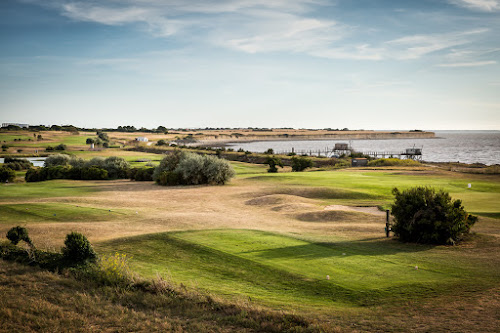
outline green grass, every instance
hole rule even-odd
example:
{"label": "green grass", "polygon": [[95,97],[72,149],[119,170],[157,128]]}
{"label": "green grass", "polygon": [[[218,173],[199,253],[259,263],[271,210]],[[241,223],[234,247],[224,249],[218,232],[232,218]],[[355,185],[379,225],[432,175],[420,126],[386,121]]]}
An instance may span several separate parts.
{"label": "green grass", "polygon": [[125,210],[110,210],[102,208],[89,207],[85,207],[77,205],[57,203],[26,203],[24,204],[0,204],[0,224],[28,223],[49,222],[90,222],[111,220],[115,220],[122,217],[127,214]]}
{"label": "green grass", "polygon": [[[99,246],[101,252],[119,251],[132,256],[131,266],[134,270],[147,277],[155,277],[157,273],[170,274],[174,282],[188,284],[229,297],[247,297],[265,304],[280,308],[292,307],[297,308],[344,307],[371,305],[427,297],[436,293],[445,293],[460,285],[467,285],[474,276],[474,288],[492,279],[478,264],[460,258],[460,251],[442,247],[401,244],[391,240],[342,241],[329,243],[318,243],[269,232],[242,230],[206,230],[202,231],[155,234],[116,240],[104,243]],[[330,280],[325,279],[328,273]]]}
{"label": "green grass", "polygon": [[[500,183],[497,178],[479,177],[471,175],[463,176],[463,178],[454,178],[450,176],[425,174],[421,175],[415,174],[411,175],[391,172],[364,172],[349,170],[339,170],[337,171],[305,172],[268,174],[258,173],[253,174],[245,173],[240,176],[246,180],[274,184],[278,187],[301,190],[305,187],[310,188],[314,187],[316,192],[326,188],[332,191],[347,191],[352,193],[351,197],[342,198],[334,194],[330,197],[325,193],[322,199],[343,203],[354,204],[356,199],[363,200],[357,203],[365,204],[369,202],[386,206],[392,202],[393,196],[391,192],[394,187],[401,189],[417,186],[429,186],[444,190],[450,193],[454,198],[463,200],[464,206],[472,212],[495,213],[500,213]],[[468,183],[472,183],[472,189],[467,187]]]}
{"label": "green grass", "polygon": [[0,202],[26,199],[39,198],[61,197],[70,196],[81,196],[98,191],[99,191],[99,184],[89,181],[54,180],[49,181],[30,183],[22,183],[0,184]]}
{"label": "green grass", "polygon": [[[0,141],[3,145],[4,141],[9,144],[14,142],[14,139],[20,139],[24,141],[26,141],[30,139],[35,139],[31,136],[23,135],[1,134],[0,135]],[[16,142],[17,144],[17,141]]]}

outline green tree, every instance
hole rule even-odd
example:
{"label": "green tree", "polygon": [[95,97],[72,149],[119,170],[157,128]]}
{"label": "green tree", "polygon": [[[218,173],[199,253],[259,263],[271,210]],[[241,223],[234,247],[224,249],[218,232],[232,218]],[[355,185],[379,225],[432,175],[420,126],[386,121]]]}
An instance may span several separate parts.
{"label": "green tree", "polygon": [[395,219],[392,229],[396,236],[403,242],[411,242],[437,244],[453,244],[461,240],[465,235],[469,233],[471,226],[477,221],[477,217],[467,213],[462,205],[461,200],[452,200],[449,194],[441,190],[436,192],[433,188],[425,187],[414,187],[401,192],[396,188],[393,189],[395,200],[392,206],[392,214]]}
{"label": "green tree", "polygon": [[309,158],[302,156],[292,156],[291,161],[292,171],[297,172],[303,171],[304,170],[313,166],[313,161]]}
{"label": "green tree", "polygon": [[277,157],[273,156],[268,156],[266,159],[266,164],[270,165],[267,171],[270,173],[277,173],[278,171],[277,166],[283,168],[283,163],[281,159]]}

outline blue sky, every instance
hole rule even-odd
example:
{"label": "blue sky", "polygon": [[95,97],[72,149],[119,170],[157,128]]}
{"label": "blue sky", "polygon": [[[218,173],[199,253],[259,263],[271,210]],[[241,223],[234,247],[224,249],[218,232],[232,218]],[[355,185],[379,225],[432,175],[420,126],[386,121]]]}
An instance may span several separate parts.
{"label": "blue sky", "polygon": [[5,122],[24,122],[32,124],[71,124],[88,127],[115,127],[119,125],[183,127],[268,127],[382,129],[500,129],[500,0],[398,0],[233,0],[180,0],[1,0],[0,8],[0,121]]}

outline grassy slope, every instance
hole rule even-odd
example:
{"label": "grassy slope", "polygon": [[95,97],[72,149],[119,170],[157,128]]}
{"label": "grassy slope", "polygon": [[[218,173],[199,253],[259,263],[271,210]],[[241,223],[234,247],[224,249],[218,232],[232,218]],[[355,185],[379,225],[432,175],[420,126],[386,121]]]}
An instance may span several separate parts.
{"label": "grassy slope", "polygon": [[[483,263],[460,259],[461,251],[448,248],[400,244],[391,240],[362,241],[330,243],[317,243],[268,232],[241,230],[212,230],[149,235],[117,240],[100,245],[100,251],[119,251],[132,255],[132,268],[147,277],[154,277],[158,274],[169,274],[176,283],[190,283],[205,290],[234,297],[247,297],[277,308],[314,309],[325,311],[332,307],[353,307],[406,301],[448,292],[460,285],[464,288],[474,279],[474,288],[484,288],[493,284],[494,277],[498,270],[490,271]],[[330,280],[325,279],[328,273]]]}

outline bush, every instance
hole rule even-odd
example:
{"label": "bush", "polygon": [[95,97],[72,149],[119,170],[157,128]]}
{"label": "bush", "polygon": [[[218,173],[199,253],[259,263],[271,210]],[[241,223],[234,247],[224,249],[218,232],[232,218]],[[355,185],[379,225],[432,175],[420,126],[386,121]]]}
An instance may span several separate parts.
{"label": "bush", "polygon": [[28,233],[27,229],[19,226],[18,226],[11,228],[7,233],[6,237],[10,240],[12,244],[17,245],[20,241],[24,241],[30,245],[32,245],[32,242],[28,235]]}
{"label": "bush", "polygon": [[68,149],[66,148],[68,147],[64,144],[60,144],[56,146],[55,145],[54,150],[58,150],[60,151]]}
{"label": "bush", "polygon": [[112,156],[104,160],[104,169],[107,170],[108,176],[109,178],[114,179],[124,179],[128,177],[128,171],[130,167],[130,164],[122,158],[120,157]]}
{"label": "bush", "polygon": [[267,171],[270,173],[277,173],[278,171],[277,166],[279,166],[282,168],[284,167],[283,163],[281,159],[274,156],[270,157],[269,155],[266,160],[266,164],[270,165]]}
{"label": "bush", "polygon": [[264,153],[265,154],[271,155],[274,154],[274,150],[271,148],[267,149]]}
{"label": "bush", "polygon": [[62,251],[64,258],[71,262],[76,264],[83,263],[87,261],[94,261],[97,257],[97,256],[92,246],[88,240],[82,233],[72,232],[67,235],[64,244],[66,245],[62,249]]}
{"label": "bush", "polygon": [[153,173],[155,169],[154,167],[146,167],[144,168],[134,168],[129,170],[129,177],[131,180],[140,181],[152,181],[153,179]]}
{"label": "bush", "polygon": [[16,175],[14,170],[13,170],[8,167],[4,166],[0,166],[0,182],[11,182],[14,180]]}
{"label": "bush", "polygon": [[95,166],[85,168],[81,169],[81,179],[84,180],[104,180],[108,179],[108,171],[102,168]]}
{"label": "bush", "polygon": [[6,157],[4,161],[4,166],[16,171],[29,169],[34,165],[26,159],[21,159],[9,157]]}
{"label": "bush", "polygon": [[468,214],[465,210],[460,200],[452,200],[449,194],[441,190],[437,192],[434,189],[426,187],[414,187],[401,192],[396,188],[392,191],[395,196],[395,201],[392,207],[392,214],[395,218],[395,222],[392,229],[395,234],[401,241],[408,242],[426,243],[435,244],[453,244],[462,239],[469,231],[472,225],[477,221],[477,217]]}
{"label": "bush", "polygon": [[186,185],[209,184],[224,184],[234,176],[234,171],[228,161],[209,155],[199,155],[192,153],[187,153],[177,151],[165,157],[156,168],[153,175],[153,179],[160,185]]}
{"label": "bush", "polygon": [[208,155],[203,156],[204,160],[204,167],[203,171],[205,178],[206,184],[212,184],[216,185],[220,184],[224,184],[235,175],[235,173],[232,167],[227,160]]}
{"label": "bush", "polygon": [[313,161],[309,158],[301,156],[292,156],[291,161],[292,171],[299,172],[305,170],[305,169],[313,166]]}
{"label": "bush", "polygon": [[56,155],[51,155],[46,158],[44,162],[44,166],[46,167],[62,165],[69,165],[70,161],[70,156],[62,154],[54,154]]}
{"label": "bush", "polygon": [[153,174],[153,178],[156,182],[157,181],[162,173],[166,171],[168,172],[170,171],[174,171],[177,167],[180,161],[185,155],[185,153],[180,150],[174,150],[174,151],[163,158],[160,163],[158,167],[155,168],[155,170]]}
{"label": "bush", "polygon": [[162,139],[161,139],[157,141],[156,146],[164,146],[168,145],[166,141]]}
{"label": "bush", "polygon": [[165,171],[160,174],[160,175],[157,180],[156,179],[157,184],[164,186],[173,186],[182,185],[183,183],[182,176],[180,173],[173,171]]}
{"label": "bush", "polygon": [[28,182],[37,182],[45,180],[46,179],[41,179],[41,169],[28,169],[25,175],[25,181]]}
{"label": "bush", "polygon": [[187,185],[195,185],[207,183],[205,179],[204,170],[204,160],[203,156],[197,154],[189,153],[184,156],[180,161],[175,171],[180,174]]}
{"label": "bush", "polygon": [[382,159],[373,160],[368,162],[368,166],[419,166],[420,164],[418,161],[410,159],[387,158],[382,158]]}

